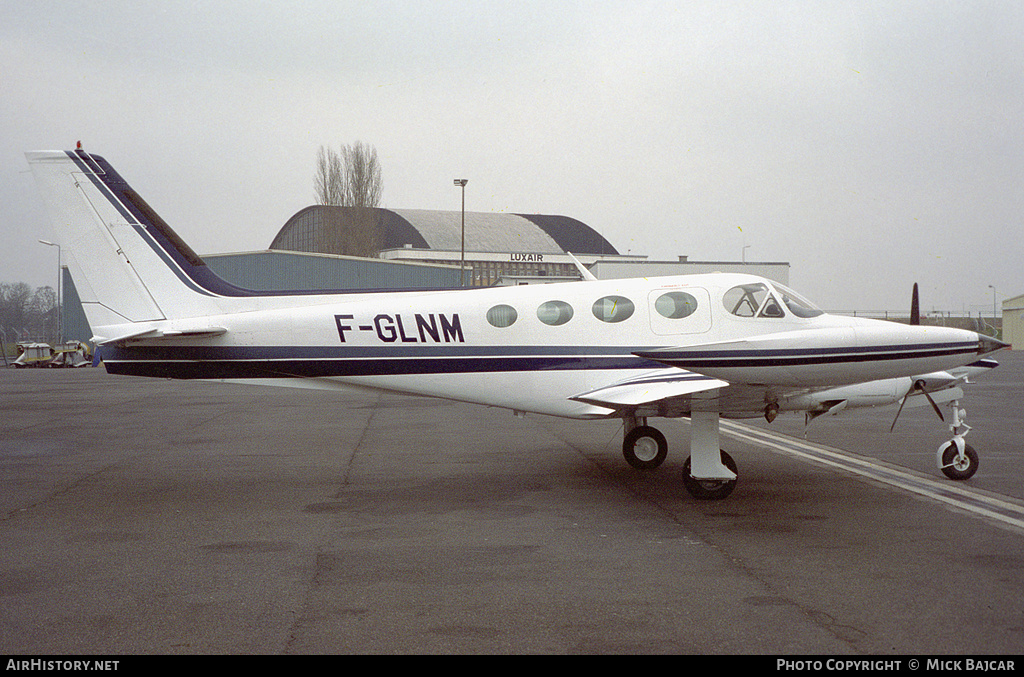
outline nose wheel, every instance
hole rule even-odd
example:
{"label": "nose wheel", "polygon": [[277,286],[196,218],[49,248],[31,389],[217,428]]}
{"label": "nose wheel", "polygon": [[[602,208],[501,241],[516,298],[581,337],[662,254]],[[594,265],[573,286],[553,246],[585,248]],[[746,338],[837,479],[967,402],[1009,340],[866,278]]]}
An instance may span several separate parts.
{"label": "nose wheel", "polygon": [[975,474],[979,466],[979,456],[972,446],[965,442],[964,437],[971,429],[963,420],[966,415],[965,411],[959,408],[959,402],[955,400],[951,402],[953,420],[949,426],[953,438],[939,447],[936,454],[936,459],[939,468],[948,479],[960,481],[969,479]]}
{"label": "nose wheel", "polygon": [[961,438],[948,441],[938,451],[938,455],[940,468],[944,475],[953,480],[967,480],[975,474],[979,466],[979,459],[975,450]]}

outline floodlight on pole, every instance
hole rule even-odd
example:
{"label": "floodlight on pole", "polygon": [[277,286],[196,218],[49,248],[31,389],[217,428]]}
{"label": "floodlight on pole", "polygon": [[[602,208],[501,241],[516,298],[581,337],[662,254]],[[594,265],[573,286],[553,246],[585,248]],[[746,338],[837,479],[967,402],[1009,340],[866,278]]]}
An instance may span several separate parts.
{"label": "floodlight on pole", "polygon": [[465,284],[464,272],[465,264],[465,187],[469,179],[454,179],[454,185],[462,188],[461,230],[461,246],[460,269],[460,286],[464,288]]}
{"label": "floodlight on pole", "polygon": [[993,299],[993,331],[995,331],[995,324],[997,315],[996,304],[996,289],[992,284],[987,286],[992,289]]}

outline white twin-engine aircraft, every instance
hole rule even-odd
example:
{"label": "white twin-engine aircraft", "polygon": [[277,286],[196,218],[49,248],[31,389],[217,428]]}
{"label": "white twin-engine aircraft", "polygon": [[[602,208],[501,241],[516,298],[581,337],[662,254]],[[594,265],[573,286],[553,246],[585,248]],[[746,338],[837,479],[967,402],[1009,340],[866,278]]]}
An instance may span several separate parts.
{"label": "white twin-engine aircraft", "polygon": [[103,159],[80,150],[34,152],[26,154],[43,194],[108,373],[327,389],[357,387],[435,397],[527,412],[581,419],[621,418],[624,422],[623,454],[630,465],[644,470],[660,466],[668,451],[664,435],[646,423],[649,417],[690,417],[692,442],[682,478],[688,491],[698,498],[725,498],[736,486],[736,465],[719,447],[719,417],[775,419],[779,411],[804,411],[808,419],[849,407],[925,403],[952,402],[952,439],[938,450],[938,466],[953,479],[969,478],[977,468],[977,453],[964,443],[960,384],[997,364],[980,356],[1007,345],[970,331],[828,315],[782,285],[748,274],[716,274],[601,281],[593,280],[542,285],[454,290],[316,293],[256,292],[238,288],[219,278]]}

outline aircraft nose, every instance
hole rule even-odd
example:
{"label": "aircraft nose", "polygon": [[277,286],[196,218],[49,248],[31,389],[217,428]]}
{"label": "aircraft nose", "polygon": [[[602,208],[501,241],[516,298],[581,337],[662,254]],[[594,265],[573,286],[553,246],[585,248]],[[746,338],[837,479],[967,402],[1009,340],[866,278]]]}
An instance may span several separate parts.
{"label": "aircraft nose", "polygon": [[979,345],[978,354],[981,355],[996,351],[1005,348],[1011,347],[1010,344],[1004,342],[991,337],[980,334],[978,334],[979,340]]}

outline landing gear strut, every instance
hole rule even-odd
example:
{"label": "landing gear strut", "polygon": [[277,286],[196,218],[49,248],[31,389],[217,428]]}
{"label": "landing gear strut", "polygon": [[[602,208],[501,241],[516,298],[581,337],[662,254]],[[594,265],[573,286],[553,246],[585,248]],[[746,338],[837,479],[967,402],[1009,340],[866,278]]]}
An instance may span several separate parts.
{"label": "landing gear strut", "polygon": [[959,400],[952,400],[951,405],[954,420],[948,425],[953,438],[939,447],[936,453],[936,458],[939,469],[949,478],[953,480],[967,480],[975,474],[979,466],[979,459],[975,449],[965,442],[964,438],[971,428],[963,420],[966,416],[965,410],[959,409]]}
{"label": "landing gear strut", "polygon": [[[719,448],[719,415],[717,411],[692,411],[690,415],[691,425],[691,454],[683,466],[683,485],[694,498],[705,500],[720,500],[730,495],[735,487],[737,478],[737,467],[733,458]],[[646,418],[631,415],[624,418],[623,456],[629,465],[639,470],[649,470],[659,467],[667,457],[668,447],[665,436],[657,429],[647,425]]]}

